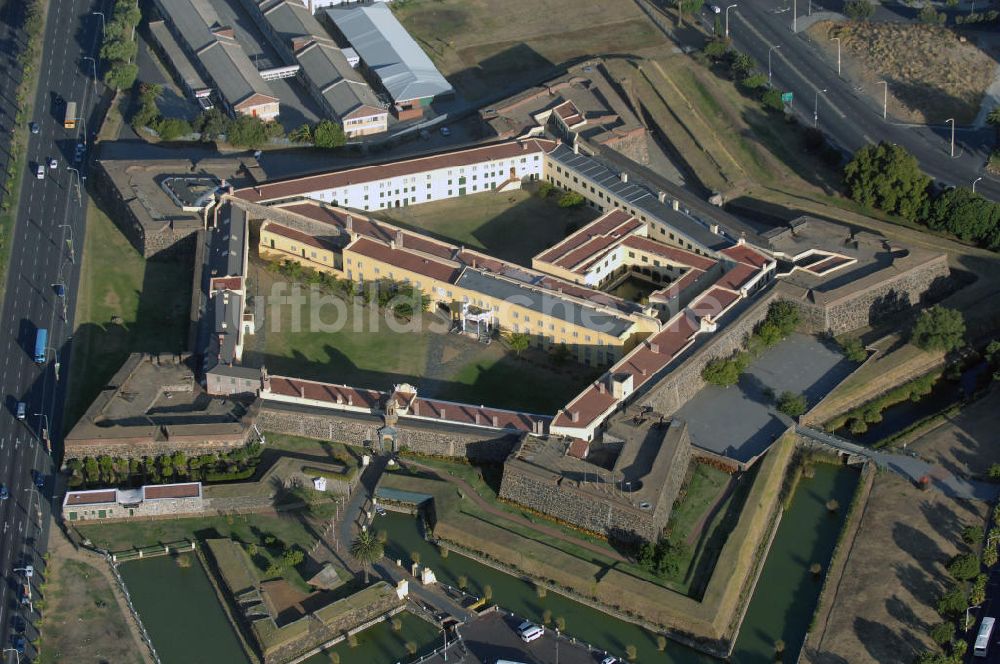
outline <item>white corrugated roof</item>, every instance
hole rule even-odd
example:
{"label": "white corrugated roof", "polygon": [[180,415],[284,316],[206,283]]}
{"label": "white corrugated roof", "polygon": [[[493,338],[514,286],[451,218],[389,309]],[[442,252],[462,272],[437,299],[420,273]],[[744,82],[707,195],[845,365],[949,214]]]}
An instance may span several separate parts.
{"label": "white corrugated roof", "polygon": [[328,9],[327,13],[369,69],[377,75],[394,101],[399,102],[436,96],[453,92],[453,88],[436,68],[430,59],[395,17],[385,3],[346,9]]}

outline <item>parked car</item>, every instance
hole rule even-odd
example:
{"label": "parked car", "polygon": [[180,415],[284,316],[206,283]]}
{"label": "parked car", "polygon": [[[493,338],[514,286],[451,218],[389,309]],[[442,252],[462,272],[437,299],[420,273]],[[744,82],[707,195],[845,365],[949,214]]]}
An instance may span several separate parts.
{"label": "parked car", "polygon": [[11,647],[19,654],[24,654],[26,647],[26,640],[24,636],[19,634],[11,635]]}
{"label": "parked car", "polygon": [[29,129],[32,134],[39,134],[40,130],[39,126],[36,122],[33,122],[29,123]]}
{"label": "parked car", "polygon": [[18,402],[16,406],[16,415],[17,419],[21,421],[25,420],[26,416],[26,402]]}
{"label": "parked car", "polygon": [[12,628],[16,634],[20,634],[25,632],[26,626],[26,622],[22,616],[16,615],[12,617],[11,624]]}
{"label": "parked car", "polygon": [[57,159],[53,157],[49,157],[48,164],[49,168],[54,170],[57,169],[58,165]]}
{"label": "parked car", "polygon": [[5,485],[0,485],[0,499],[5,499],[9,498],[9,491]]}
{"label": "parked car", "polygon": [[620,664],[620,660],[613,656],[607,656],[602,660],[601,664]]}
{"label": "parked car", "polygon": [[529,643],[539,638],[544,635],[544,629],[541,627],[529,621],[525,621],[518,626],[517,631],[520,637],[525,643]]}
{"label": "parked car", "polygon": [[54,292],[57,296],[61,298],[65,296],[65,285],[61,283],[53,284],[53,288]]}
{"label": "parked car", "polygon": [[716,5],[711,5],[711,11],[716,14],[720,14],[722,11],[720,6]]}
{"label": "parked car", "polygon": [[383,506],[379,505],[378,504],[375,508],[375,513],[376,511],[377,516],[384,516],[388,513],[387,512]]}
{"label": "parked car", "polygon": [[440,131],[441,135],[446,137],[451,135],[451,131],[449,127],[445,126],[441,126]]}
{"label": "parked car", "polygon": [[38,164],[36,168],[36,179],[43,180],[45,176],[45,169],[42,164]]}
{"label": "parked car", "polygon": [[43,488],[45,483],[45,475],[37,470],[32,470],[32,478],[34,483],[37,488]]}

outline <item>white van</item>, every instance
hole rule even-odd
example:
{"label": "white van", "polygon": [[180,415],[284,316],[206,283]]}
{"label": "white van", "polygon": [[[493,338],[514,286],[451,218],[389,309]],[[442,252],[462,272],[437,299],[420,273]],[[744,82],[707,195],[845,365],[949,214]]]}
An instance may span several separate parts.
{"label": "white van", "polygon": [[544,629],[541,627],[529,621],[525,621],[518,626],[517,631],[524,642],[529,643],[539,638],[544,635]]}
{"label": "white van", "polygon": [[42,164],[38,164],[36,170],[36,179],[43,180],[45,176],[45,169]]}

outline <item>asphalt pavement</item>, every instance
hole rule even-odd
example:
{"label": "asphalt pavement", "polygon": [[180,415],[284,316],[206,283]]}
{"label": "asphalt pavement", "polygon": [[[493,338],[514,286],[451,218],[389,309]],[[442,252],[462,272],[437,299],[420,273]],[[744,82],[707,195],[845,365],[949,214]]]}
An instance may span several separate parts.
{"label": "asphalt pavement", "polygon": [[[16,656],[11,646],[12,617],[27,618],[27,657],[35,657],[29,642],[38,635],[32,624],[39,615],[19,602],[19,585],[25,581],[24,565],[33,564],[36,573],[28,580],[33,601],[39,599],[37,589],[44,576],[43,555],[50,522],[53,463],[43,439],[60,440],[70,339],[85,228],[86,190],[81,184],[86,174],[86,158],[74,166],[73,159],[78,140],[84,140],[98,89],[93,79],[93,64],[83,57],[96,57],[102,22],[91,11],[108,11],[104,0],[57,0],[49,3],[33,118],[39,125],[39,134],[30,135],[16,222],[11,241],[11,253],[0,321],[0,388],[4,397],[0,415],[0,483],[6,487],[10,497],[0,502],[0,566],[6,583],[0,585],[0,634],[4,650],[1,662],[15,662]],[[74,131],[63,127],[64,107],[58,99],[77,102],[80,119]],[[48,329],[44,363],[35,363],[33,355],[37,329]],[[47,480],[41,492],[35,489],[32,472],[41,472]],[[20,421],[14,416],[17,402],[25,402],[27,419]],[[10,77],[1,82],[5,99],[13,93]],[[65,284],[65,297],[57,297],[53,284]],[[36,166],[43,164],[44,179],[36,178]],[[46,166],[49,157],[58,160],[55,170]]]}
{"label": "asphalt pavement", "polygon": [[[805,33],[809,9],[809,0],[756,0],[739,3],[729,14],[729,34],[736,48],[751,55],[766,74],[769,50],[771,54],[771,76],[774,87],[793,94],[792,110],[806,126],[815,125],[827,135],[833,144],[847,152],[853,152],[866,144],[881,141],[902,145],[917,158],[926,173],[942,184],[968,187],[979,177],[975,191],[994,200],[1000,200],[1000,179],[986,173],[984,166],[993,146],[994,134],[992,129],[955,128],[954,157],[951,157],[951,125],[917,125],[895,122],[890,114],[883,120],[883,105],[877,102],[881,88],[877,86],[875,90],[858,90],[855,83],[838,75],[836,57],[827,56]],[[913,21],[917,10],[888,2],[876,15],[877,20]],[[841,11],[841,0],[822,0],[811,2],[813,14],[823,11]],[[703,20],[712,21],[710,8]],[[798,19],[793,22],[793,10],[797,10]]]}

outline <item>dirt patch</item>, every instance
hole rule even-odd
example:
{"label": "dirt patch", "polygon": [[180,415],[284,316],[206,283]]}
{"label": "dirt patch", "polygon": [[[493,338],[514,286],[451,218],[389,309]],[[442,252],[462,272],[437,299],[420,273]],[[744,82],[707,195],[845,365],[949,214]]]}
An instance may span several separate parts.
{"label": "dirt patch", "polygon": [[1000,447],[995,442],[997,413],[1000,408],[1000,390],[994,389],[990,394],[964,409],[956,416],[910,443],[909,447],[932,463],[943,467],[953,474],[960,475],[986,476],[991,465],[1000,462]]}
{"label": "dirt patch", "polygon": [[[883,90],[876,83],[881,80],[888,81],[890,94],[897,103],[889,102],[889,114],[905,121],[939,123],[954,117],[960,125],[971,123],[977,115],[985,91],[992,81],[996,67],[994,59],[977,45],[948,27],[888,22],[862,22],[836,23],[825,21],[810,27],[808,33],[827,52],[837,49],[831,38],[841,38],[842,54],[849,75],[869,94],[875,96]],[[882,103],[882,95],[878,94],[877,102]]]}
{"label": "dirt patch", "polygon": [[145,661],[139,653],[142,648],[134,639],[105,574],[91,564],[75,557],[71,545],[60,536],[50,538],[51,561],[48,568],[49,577],[42,640],[42,654],[38,662],[76,662],[82,664],[100,664],[106,662],[121,664],[141,664]]}
{"label": "dirt patch", "polygon": [[934,646],[928,636],[929,628],[941,620],[934,607],[938,598],[949,587],[950,578],[945,569],[946,562],[962,549],[960,532],[965,525],[984,524],[988,508],[985,503],[954,500],[932,491],[922,491],[894,475],[882,473],[877,476],[839,586],[827,590],[836,594],[828,623],[817,626],[807,647],[805,661],[821,664],[912,661],[919,653]]}

